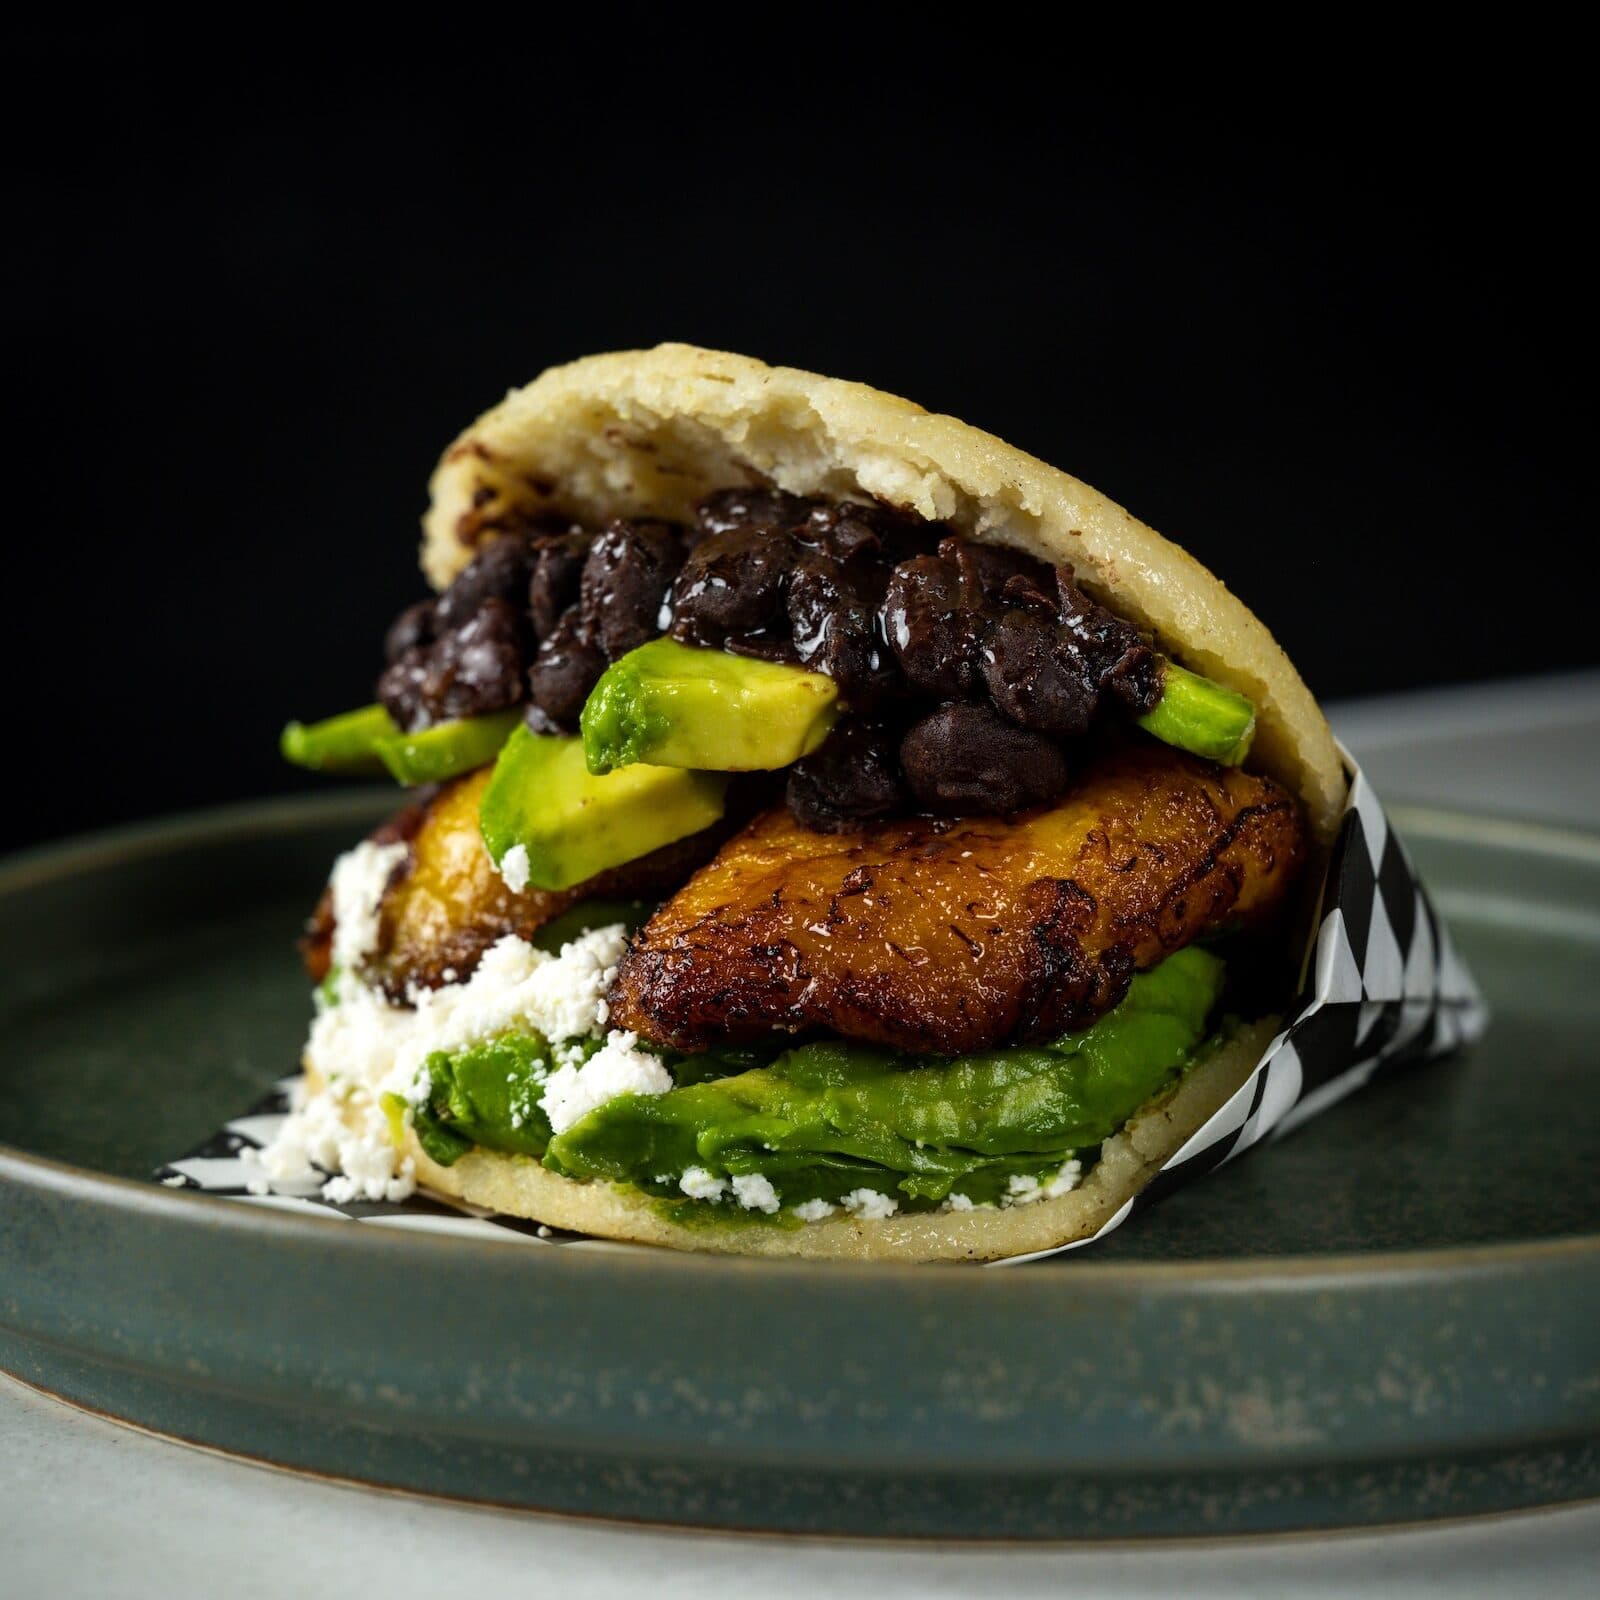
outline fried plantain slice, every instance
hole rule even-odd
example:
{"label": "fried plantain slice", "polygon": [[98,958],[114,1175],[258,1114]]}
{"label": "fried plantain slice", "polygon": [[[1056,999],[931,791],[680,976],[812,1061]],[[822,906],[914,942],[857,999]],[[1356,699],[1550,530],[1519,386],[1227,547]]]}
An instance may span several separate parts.
{"label": "fried plantain slice", "polygon": [[780,809],[755,819],[653,916],[621,963],[611,994],[612,1024],[685,1051],[813,1027],[918,1053],[958,1054],[1014,1040],[1037,1042],[1086,1025],[1122,999],[1133,974],[1205,934],[1261,922],[1281,908],[1305,852],[1305,824],[1297,802],[1273,781],[1158,749],[1129,748],[1099,760],[1059,806],[1016,818],[910,819],[839,834],[811,833]]}
{"label": "fried plantain slice", "polygon": [[[498,874],[484,846],[479,825],[479,802],[492,770],[486,767],[445,785],[392,818],[370,836],[376,843],[406,841],[411,857],[380,903],[378,948],[362,975],[395,999],[403,999],[411,987],[430,988],[468,977],[485,951],[507,933],[530,939],[545,925],[587,899],[653,900],[681,885],[693,869],[709,859],[725,832],[716,829],[684,839],[561,892],[531,888],[514,893]],[[324,893],[300,946],[312,980],[321,982],[329,970],[334,924],[330,894]]]}

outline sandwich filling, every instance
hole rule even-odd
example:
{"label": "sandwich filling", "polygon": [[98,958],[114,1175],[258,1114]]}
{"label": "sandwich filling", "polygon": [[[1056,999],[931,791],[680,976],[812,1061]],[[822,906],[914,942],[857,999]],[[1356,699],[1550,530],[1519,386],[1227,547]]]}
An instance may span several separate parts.
{"label": "sandwich filling", "polygon": [[389,769],[419,796],[338,864],[304,941],[318,1006],[307,1055],[317,1091],[264,1162],[266,1178],[328,1171],[339,1199],[392,1199],[423,1172],[484,1149],[579,1182],[623,1184],[683,1222],[797,1227],[831,1218],[1030,1204],[1069,1192],[1110,1138],[1207,1054],[1264,987],[1283,988],[1272,941],[1308,847],[1301,808],[1272,780],[1243,771],[1254,719],[1249,700],[1186,670],[1075,584],[1073,572],[878,505],[740,488],[709,495],[689,525],[635,517],[592,530],[548,517],[500,533],[440,597],[411,607],[391,626],[375,705],[284,734],[290,759],[329,770]]}
{"label": "sandwich filling", "polygon": [[692,525],[619,518],[597,532],[561,526],[498,538],[484,549],[438,601],[411,606],[391,627],[377,696],[397,724],[408,731],[523,706],[535,732],[576,734],[605,670],[657,637],[739,658],[796,666],[826,677],[849,709],[825,745],[793,762],[784,795],[797,821],[825,829],[916,810],[1004,813],[1056,799],[1070,780],[1061,742],[1086,735],[1108,702],[1134,715],[1152,712],[1162,693],[1161,663],[1135,630],[1081,593],[1067,568],[1053,570],[1018,552],[978,543],[878,505],[802,498],[777,491],[730,490],[707,497]]}

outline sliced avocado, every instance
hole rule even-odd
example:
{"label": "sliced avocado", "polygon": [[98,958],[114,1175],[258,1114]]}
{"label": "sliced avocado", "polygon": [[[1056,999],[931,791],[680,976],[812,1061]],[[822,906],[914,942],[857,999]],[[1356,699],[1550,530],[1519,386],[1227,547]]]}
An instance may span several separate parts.
{"label": "sliced avocado", "polygon": [[1040,1045],[1007,1044],[956,1058],[902,1056],[875,1045],[823,1036],[794,1046],[752,1070],[654,1095],[625,1094],[605,1102],[548,1142],[545,1167],[570,1178],[629,1182],[658,1194],[678,1189],[678,1176],[696,1167],[709,1179],[764,1176],[786,1206],[821,1198],[835,1204],[862,1185],[905,1201],[938,1203],[955,1191],[976,1202],[994,1203],[1050,1180],[1070,1156],[1100,1146],[1195,1057],[1222,992],[1226,968],[1217,956],[1191,945],[1134,979],[1124,1000],[1086,1029]]}
{"label": "sliced avocado", "polygon": [[280,751],[291,763],[312,769],[344,773],[376,773],[386,770],[402,784],[411,785],[440,781],[479,767],[491,761],[521,717],[517,709],[477,717],[443,722],[414,734],[403,733],[382,705],[373,704],[309,725],[291,721],[280,735]]}
{"label": "sliced avocado", "polygon": [[406,786],[442,781],[483,766],[493,760],[523,716],[518,708],[481,716],[442,722],[413,734],[396,732],[375,742],[376,753],[395,779]]}
{"label": "sliced avocado", "polygon": [[579,738],[533,734],[524,723],[515,729],[501,751],[480,805],[480,824],[486,846],[497,866],[519,845],[526,853],[527,883],[545,890],[564,889],[707,827],[722,815],[726,780],[718,774],[640,764],[600,777],[589,772]]}
{"label": "sliced avocado", "polygon": [[308,725],[293,720],[283,729],[280,738],[280,753],[291,763],[314,770],[349,773],[377,773],[384,769],[376,748],[377,740],[396,736],[400,731],[383,705],[372,704]]}
{"label": "sliced avocado", "polygon": [[1255,727],[1255,707],[1247,697],[1167,660],[1164,664],[1163,694],[1152,711],[1136,719],[1140,727],[1163,742],[1225,765],[1240,765],[1248,754]]}
{"label": "sliced avocado", "polygon": [[583,745],[590,772],[599,775],[636,763],[713,771],[771,770],[785,767],[818,748],[837,719],[837,687],[829,677],[789,665],[733,655],[659,638],[628,653],[607,669],[588,698],[581,715]]}

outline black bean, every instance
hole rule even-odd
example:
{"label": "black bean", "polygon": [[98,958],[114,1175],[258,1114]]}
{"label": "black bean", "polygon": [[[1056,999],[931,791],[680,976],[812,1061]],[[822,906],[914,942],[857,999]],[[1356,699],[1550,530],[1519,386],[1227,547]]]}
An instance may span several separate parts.
{"label": "black bean", "polygon": [[590,547],[581,576],[578,607],[583,613],[588,634],[612,662],[662,632],[663,613],[673,581],[684,560],[685,551],[680,529],[673,523],[645,519],[617,519],[601,532]]}
{"label": "black bean", "polygon": [[929,810],[947,814],[1007,814],[1050,803],[1065,793],[1071,772],[1059,746],[1048,737],[1019,728],[986,705],[959,703],[941,707],[911,727],[901,742],[899,756],[905,780],[918,801]]}
{"label": "black bean", "polygon": [[1110,692],[1133,715],[1143,715],[1153,710],[1161,696],[1163,685],[1163,668],[1159,655],[1140,638],[1132,643],[1118,660],[1111,665],[1102,681],[1102,688]]}
{"label": "black bean", "polygon": [[1060,737],[1080,736],[1088,731],[1097,703],[1096,686],[1078,658],[1058,647],[1057,625],[1029,611],[1009,609],[996,618],[989,630],[982,654],[983,678],[996,709],[1023,728]]}
{"label": "black bean", "polygon": [[1106,672],[1133,647],[1142,642],[1137,630],[1130,624],[1112,614],[1075,585],[1070,567],[1063,567],[1057,570],[1058,605],[1061,623],[1085,657],[1093,662],[1099,672]]}
{"label": "black bean", "polygon": [[1161,694],[1161,661],[1143,635],[1078,589],[1070,566],[1053,568],[1015,549],[981,544],[882,503],[806,498],[771,487],[720,490],[701,501],[691,528],[649,518],[615,520],[594,538],[556,514],[510,515],[440,599],[411,606],[390,626],[379,696],[407,729],[518,703],[531,691],[527,722],[540,732],[575,730],[583,704],[607,664],[668,629],[684,642],[804,665],[834,678],[848,714],[826,746],[794,767],[787,780],[791,807],[810,826],[835,828],[903,811],[913,803],[944,812],[1008,812],[1056,798],[1067,784],[1067,762],[1056,742],[1090,733],[1105,701],[1135,713],[1148,710]]}
{"label": "black bean", "polygon": [[524,658],[522,644],[526,624],[519,608],[506,600],[494,596],[484,601],[469,622],[441,638],[438,646],[450,684],[445,691],[447,714],[459,717],[480,715],[515,705],[523,696]]}
{"label": "black bean", "polygon": [[844,508],[829,508],[824,511],[813,512],[806,531],[823,550],[841,562],[862,562],[881,557],[884,553],[885,543],[882,533],[868,516],[850,513]]}
{"label": "black bean", "polygon": [[833,832],[905,811],[909,799],[900,776],[897,754],[897,731],[853,717],[844,719],[817,751],[794,764],[789,773],[786,796],[790,811],[801,824],[816,831]]}
{"label": "black bean", "polygon": [[735,488],[717,491],[704,498],[696,508],[697,528],[703,536],[711,536],[739,528],[759,527],[782,529],[795,527],[804,522],[815,503],[777,489]]}
{"label": "black bean", "polygon": [[735,635],[759,633],[772,628],[783,616],[785,579],[796,555],[789,536],[772,528],[739,526],[715,533],[702,540],[688,557],[674,583],[672,593],[673,636],[683,642],[716,648]]}
{"label": "black bean", "polygon": [[464,625],[442,633],[429,645],[412,647],[386,669],[378,683],[378,697],[402,728],[414,732],[438,722],[480,715],[514,706],[523,697],[523,640],[525,629],[522,614],[504,600],[489,598]]}
{"label": "black bean", "polygon": [[826,671],[833,653],[838,647],[834,623],[844,601],[835,563],[813,556],[799,564],[791,575],[786,602],[796,657],[802,664]]}
{"label": "black bean", "polygon": [[890,577],[880,611],[882,632],[911,687],[920,693],[941,698],[956,698],[980,691],[978,654],[983,628],[982,614],[970,608],[956,563],[924,554],[897,566]]}
{"label": "black bean", "polygon": [[424,600],[407,607],[392,622],[385,636],[384,649],[386,662],[394,663],[411,650],[431,643],[435,636],[436,628],[435,620],[436,604],[433,600]]}
{"label": "black bean", "polygon": [[534,540],[527,603],[535,640],[542,640],[553,632],[561,616],[578,598],[580,581],[589,541],[582,531],[542,536]]}
{"label": "black bean", "polygon": [[543,735],[563,735],[567,730],[553,720],[541,706],[531,700],[525,708],[524,720],[532,733]]}
{"label": "black bean", "polygon": [[541,642],[527,676],[531,700],[556,730],[576,731],[582,706],[607,665],[605,654],[588,634],[580,608],[573,607],[563,616],[552,633]]}
{"label": "black bean", "polygon": [[1000,590],[998,598],[1003,605],[1023,610],[1054,620],[1058,611],[1052,585],[1047,571],[1043,583],[1033,574],[1017,574],[1008,578]]}
{"label": "black bean", "polygon": [[788,577],[787,612],[794,653],[800,664],[833,677],[844,697],[858,710],[876,705],[896,695],[903,685],[895,658],[878,633],[876,612],[882,597],[882,568],[840,563],[819,552],[804,558]]}
{"label": "black bean", "polygon": [[427,678],[427,660],[428,646],[412,646],[386,666],[376,683],[375,697],[386,709],[395,723],[404,730],[412,733],[428,726],[432,718],[424,697],[424,688]]}
{"label": "black bean", "polygon": [[813,508],[804,534],[837,559],[854,562],[867,560],[887,568],[928,551],[945,530],[944,524],[926,522],[917,517],[879,503],[848,502],[820,503]]}
{"label": "black bean", "polygon": [[1038,592],[1052,608],[1054,585],[1050,568],[1032,557],[1009,547],[983,544],[958,536],[950,536],[941,541],[938,551],[940,558],[954,563],[960,575],[969,604],[976,608],[987,602],[1000,600],[1011,583],[1019,582],[1019,594]]}
{"label": "black bean", "polygon": [[1109,693],[1136,715],[1151,710],[1162,692],[1160,660],[1134,625],[1114,615],[1076,586],[1072,568],[1063,564],[1056,572],[1062,648],[1084,664],[1082,669],[1100,694]]}
{"label": "black bean", "polygon": [[437,602],[437,627],[440,634],[468,623],[488,599],[499,599],[520,608],[525,605],[532,556],[529,541],[524,535],[506,535],[487,543],[451,584]]}

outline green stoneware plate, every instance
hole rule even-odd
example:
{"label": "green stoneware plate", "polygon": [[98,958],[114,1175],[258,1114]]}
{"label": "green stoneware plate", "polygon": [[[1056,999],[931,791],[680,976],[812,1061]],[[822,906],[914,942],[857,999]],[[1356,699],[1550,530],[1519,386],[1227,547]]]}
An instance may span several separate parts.
{"label": "green stoneware plate", "polygon": [[1397,818],[1497,1013],[1489,1038],[1468,1055],[1386,1080],[1150,1211],[1093,1250],[1013,1270],[802,1265],[457,1239],[338,1222],[166,1190],[142,1180],[294,1068],[308,1006],[291,941],[333,858],[393,797],[344,794],[181,819],[36,853],[0,870],[0,1366],[45,1390],[157,1431],[264,1461],[384,1485],[524,1507],[722,1527],[946,1537],[1118,1537],[1322,1528],[1503,1510],[1600,1494],[1600,839],[1434,812]]}

